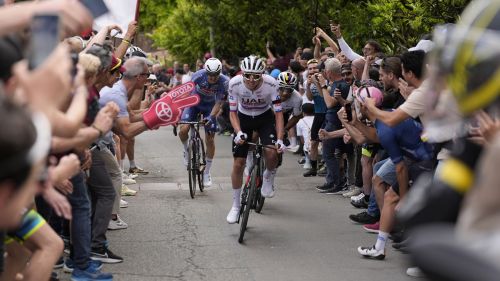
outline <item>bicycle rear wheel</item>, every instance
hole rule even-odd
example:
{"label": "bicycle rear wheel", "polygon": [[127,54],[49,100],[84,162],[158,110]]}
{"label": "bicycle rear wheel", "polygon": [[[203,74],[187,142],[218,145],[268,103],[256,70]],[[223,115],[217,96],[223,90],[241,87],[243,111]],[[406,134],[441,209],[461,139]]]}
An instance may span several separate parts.
{"label": "bicycle rear wheel", "polygon": [[242,198],[242,202],[241,206],[242,210],[242,219],[240,223],[240,233],[239,237],[238,242],[241,243],[243,242],[243,238],[246,230],[250,211],[253,203],[256,192],[256,180],[255,182],[256,177],[254,175],[257,171],[257,169],[252,169],[251,174],[252,176],[250,181],[247,186],[243,187],[247,190],[246,194],[246,198]]}
{"label": "bicycle rear wheel", "polygon": [[200,138],[198,138],[198,154],[197,163],[198,181],[198,185],[201,192],[203,192],[204,187],[203,182],[204,172],[206,163],[205,154],[205,149],[203,140]]}
{"label": "bicycle rear wheel", "polygon": [[196,191],[197,174],[196,167],[196,161],[197,149],[195,141],[191,139],[188,147],[189,159],[188,169],[189,185],[190,196],[194,199],[194,198]]}

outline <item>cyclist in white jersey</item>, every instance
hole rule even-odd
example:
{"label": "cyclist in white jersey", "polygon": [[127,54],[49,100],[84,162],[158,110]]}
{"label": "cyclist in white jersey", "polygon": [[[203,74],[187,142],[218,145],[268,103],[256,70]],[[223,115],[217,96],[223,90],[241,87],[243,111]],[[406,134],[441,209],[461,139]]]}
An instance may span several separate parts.
{"label": "cyclist in white jersey", "polygon": [[233,205],[227,217],[227,223],[235,223],[238,219],[240,208],[240,201],[242,181],[242,177],[249,146],[246,141],[256,130],[263,145],[275,145],[277,150],[264,149],[264,154],[266,165],[266,169],[263,174],[263,182],[261,193],[263,197],[270,198],[274,196],[274,178],[278,161],[277,153],[281,153],[286,149],[283,143],[284,123],[277,81],[273,77],[263,74],[266,66],[261,59],[254,56],[250,56],[243,59],[240,66],[243,74],[234,77],[229,81],[228,98],[230,105],[230,120],[236,134],[233,140],[236,145],[233,149],[234,162],[231,177],[233,189]]}

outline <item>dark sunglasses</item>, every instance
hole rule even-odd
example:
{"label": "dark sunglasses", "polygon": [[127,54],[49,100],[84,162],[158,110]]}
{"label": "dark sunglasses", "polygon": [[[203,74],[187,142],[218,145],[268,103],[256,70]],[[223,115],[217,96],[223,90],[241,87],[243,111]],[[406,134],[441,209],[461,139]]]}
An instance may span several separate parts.
{"label": "dark sunglasses", "polygon": [[247,80],[254,79],[252,80],[257,81],[261,79],[262,77],[262,75],[260,74],[243,74],[243,77]]}
{"label": "dark sunglasses", "polygon": [[340,75],[343,77],[344,77],[348,76],[352,74],[352,72],[344,72]]}
{"label": "dark sunglasses", "polygon": [[294,90],[293,88],[281,87],[279,87],[279,91],[283,91],[289,94],[293,92]]}
{"label": "dark sunglasses", "polygon": [[207,76],[213,77],[217,77],[221,74],[219,73],[208,73],[207,71]]}

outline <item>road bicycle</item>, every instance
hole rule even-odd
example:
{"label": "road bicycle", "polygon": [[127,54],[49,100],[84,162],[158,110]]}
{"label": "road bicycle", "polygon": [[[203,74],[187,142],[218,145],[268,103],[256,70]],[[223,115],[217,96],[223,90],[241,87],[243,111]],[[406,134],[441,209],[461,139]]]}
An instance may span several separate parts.
{"label": "road bicycle", "polygon": [[250,145],[256,146],[253,152],[253,165],[249,169],[249,173],[242,191],[240,211],[238,221],[240,225],[240,233],[238,242],[242,243],[247,226],[250,210],[254,209],[256,213],[260,213],[263,207],[265,200],[260,191],[262,186],[263,178],[263,172],[265,168],[264,164],[263,153],[263,149],[277,149],[273,146],[269,146],[258,143],[247,142]]}
{"label": "road bicycle", "polygon": [[204,143],[200,135],[199,130],[200,125],[206,125],[206,121],[181,121],[177,124],[186,124],[190,126],[189,136],[188,143],[188,151],[189,159],[187,168],[189,181],[189,189],[191,198],[194,198],[196,191],[196,185],[198,184],[199,189],[202,193],[204,188],[203,183],[204,172],[206,165],[206,159]]}

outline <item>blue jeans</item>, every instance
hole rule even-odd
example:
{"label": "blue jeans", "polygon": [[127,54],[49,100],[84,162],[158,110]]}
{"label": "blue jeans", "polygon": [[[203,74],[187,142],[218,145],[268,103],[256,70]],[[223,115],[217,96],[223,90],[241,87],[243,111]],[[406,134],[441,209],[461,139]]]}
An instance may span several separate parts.
{"label": "blue jeans", "polygon": [[[326,177],[326,183],[331,186],[340,184],[341,177],[340,173],[339,160],[339,151],[336,156],[336,150],[340,150],[343,143],[343,140],[340,138],[322,140],[323,148],[323,159],[325,163],[327,172]],[[333,113],[327,113],[325,117],[325,128],[324,128],[327,132],[331,132],[337,130],[337,126],[334,122],[334,118]]]}
{"label": "blue jeans", "polygon": [[374,190],[374,188],[372,188],[370,195],[369,202],[368,206],[367,211],[368,214],[374,217],[380,217],[380,210],[377,204],[375,195]]}
{"label": "blue jeans", "polygon": [[87,187],[85,182],[84,174],[82,171],[71,179],[73,186],[73,192],[67,197],[72,207],[72,219],[71,236],[72,244],[70,255],[71,258],[74,262],[76,267],[83,270],[87,268],[90,260],[91,232],[91,225],[90,218],[91,214],[90,209],[90,201],[88,196]]}

